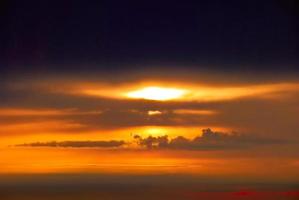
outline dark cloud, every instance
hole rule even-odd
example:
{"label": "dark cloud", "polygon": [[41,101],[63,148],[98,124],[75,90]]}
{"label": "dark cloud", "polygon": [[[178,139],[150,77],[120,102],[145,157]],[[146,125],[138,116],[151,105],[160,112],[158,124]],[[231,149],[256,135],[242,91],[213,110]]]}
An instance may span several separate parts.
{"label": "dark cloud", "polygon": [[138,145],[143,146],[144,146],[149,149],[156,148],[154,147],[161,148],[167,148],[169,144],[169,141],[168,136],[157,136],[159,137],[148,136],[148,137],[143,139],[141,136],[137,135],[135,135],[134,138],[135,139],[137,140]]}
{"label": "dark cloud", "polygon": [[294,144],[291,140],[283,139],[277,139],[262,137],[258,137],[254,135],[241,134],[236,132],[230,132],[232,133],[214,131],[209,128],[205,129],[202,129],[202,134],[192,139],[186,138],[183,136],[178,136],[170,140],[167,135],[161,136],[149,136],[144,138],[139,135],[133,135],[133,141],[114,140],[106,141],[64,141],[58,142],[54,141],[48,142],[37,142],[21,144],[15,146],[34,147],[72,147],[76,148],[85,147],[113,148],[117,148],[122,147],[126,144],[129,145],[125,148],[130,148],[129,146],[135,143],[140,147],[148,149],[161,149],[184,150],[221,150],[240,149],[244,149],[253,148],[259,146],[271,145],[275,145]]}
{"label": "dark cloud", "polygon": [[182,136],[179,136],[173,139],[168,139],[168,136],[157,136],[159,137],[148,136],[147,138],[143,138],[138,135],[134,136],[140,146],[150,149],[156,148],[157,149],[166,149],[189,150],[208,150],[235,149],[250,148],[262,145],[266,145],[283,144],[289,143],[289,141],[283,140],[279,140],[248,135],[241,134],[234,132],[230,133],[218,132],[212,131],[210,128],[202,130],[202,135],[192,139],[188,139]]}
{"label": "dark cloud", "polygon": [[120,147],[126,143],[123,141],[109,140],[111,141],[66,141],[58,142],[54,141],[50,142],[41,142],[29,143],[17,145],[16,146],[35,147],[72,147],[76,148],[89,147],[109,148],[111,148]]}

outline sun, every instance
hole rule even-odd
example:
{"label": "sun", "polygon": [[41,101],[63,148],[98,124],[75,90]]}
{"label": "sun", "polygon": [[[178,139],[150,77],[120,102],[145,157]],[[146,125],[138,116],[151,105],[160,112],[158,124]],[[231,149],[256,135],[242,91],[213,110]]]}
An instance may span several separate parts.
{"label": "sun", "polygon": [[127,93],[126,96],[130,98],[142,99],[153,100],[158,100],[163,101],[175,99],[182,97],[186,92],[185,90],[173,88],[152,87],[151,87],[145,87],[145,88]]}

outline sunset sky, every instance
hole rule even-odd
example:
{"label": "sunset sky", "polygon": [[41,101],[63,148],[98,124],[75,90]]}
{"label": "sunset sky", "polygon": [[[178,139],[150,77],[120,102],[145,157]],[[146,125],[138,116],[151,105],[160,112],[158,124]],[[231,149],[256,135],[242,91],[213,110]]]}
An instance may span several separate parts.
{"label": "sunset sky", "polygon": [[[206,180],[210,183],[258,183],[285,184],[292,189],[298,189],[299,179],[299,50],[298,5],[296,1],[234,1],[225,2],[216,0],[205,2],[150,2],[102,1],[86,3],[81,1],[68,2],[42,1],[1,1],[1,21],[5,22],[0,35],[2,40],[0,60],[0,175],[10,181],[18,174],[32,174],[39,176],[50,174],[79,174],[82,180],[92,174],[111,177],[108,182],[119,176],[124,183],[132,176],[148,181],[148,175],[158,176],[152,183],[160,182],[165,175],[171,175],[179,182],[179,176],[186,176],[189,183]],[[6,184],[0,181],[0,187]]]}

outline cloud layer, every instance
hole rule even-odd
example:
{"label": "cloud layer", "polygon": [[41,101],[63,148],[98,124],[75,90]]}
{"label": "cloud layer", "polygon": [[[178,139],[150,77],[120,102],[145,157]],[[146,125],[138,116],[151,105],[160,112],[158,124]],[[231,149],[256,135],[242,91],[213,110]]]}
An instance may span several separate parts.
{"label": "cloud layer", "polygon": [[157,136],[159,137],[148,136],[147,138],[143,138],[139,135],[135,135],[134,137],[139,145],[148,149],[159,149],[164,148],[168,149],[199,150],[209,150],[234,149],[251,148],[257,146],[263,145],[284,144],[288,143],[288,141],[284,140],[271,139],[249,135],[240,134],[235,132],[228,133],[213,131],[210,128],[202,130],[202,135],[191,139],[186,138],[182,136],[179,136],[169,140],[168,136]]}
{"label": "cloud layer", "polygon": [[[28,77],[8,79],[0,84],[0,144],[9,145],[21,142],[40,141],[46,140],[43,135],[47,135],[47,141],[79,140],[86,138],[93,140],[109,140],[114,138],[127,139],[127,133],[119,134],[120,130],[124,131],[130,129],[146,127],[169,127],[176,128],[180,127],[200,129],[204,127],[209,127],[220,130],[235,130],[241,132],[251,133],[257,137],[261,135],[266,138],[279,138],[283,135],[295,140],[299,140],[299,129],[298,116],[299,108],[298,81],[285,77],[284,81],[274,77],[256,80],[252,77],[222,74],[218,76],[214,74],[205,75],[199,73],[183,74],[179,73],[173,78],[156,74],[150,75],[131,73],[105,77],[100,74],[76,76],[62,74],[58,76],[41,75],[36,78]],[[151,80],[163,88],[171,85],[189,88],[196,97],[169,101],[157,101],[142,99],[116,98],[112,95],[106,95],[118,91],[122,94],[131,86],[142,87],[143,81],[149,84]],[[193,137],[197,134],[192,129],[192,135],[187,132],[165,133],[159,133],[159,135],[167,134],[173,138],[174,136]],[[102,92],[97,96],[82,94],[80,90],[95,89]],[[218,96],[224,97],[215,101],[208,98]],[[17,138],[15,142],[6,141],[7,137],[12,141],[13,137]],[[206,101],[202,101],[205,95],[207,97]],[[29,140],[29,135],[35,138]],[[137,132],[141,135],[146,136],[141,132]],[[236,94],[235,98],[229,97]],[[91,135],[95,133],[99,135]]]}
{"label": "cloud layer", "polygon": [[192,139],[185,138],[184,136],[178,136],[170,140],[167,135],[154,137],[150,136],[144,138],[138,135],[133,136],[134,142],[130,141],[126,142],[121,140],[119,141],[115,140],[105,141],[66,141],[58,142],[54,141],[50,142],[38,142],[23,144],[16,145],[16,146],[39,147],[74,147],[78,148],[83,147],[113,148],[123,147],[127,143],[127,148],[131,148],[132,144],[137,144],[138,148],[153,149],[165,149],[188,150],[216,150],[237,149],[250,148],[263,145],[277,145],[286,144],[290,141],[273,139],[258,137],[236,133],[237,132],[228,133],[213,131],[209,128],[202,130],[202,135],[196,137]]}
{"label": "cloud layer", "polygon": [[16,146],[39,147],[73,147],[77,148],[88,147],[109,148],[121,147],[121,146],[125,144],[125,142],[123,141],[109,140],[111,141],[66,141],[58,142],[54,141],[50,142],[37,142],[25,144],[16,145]]}

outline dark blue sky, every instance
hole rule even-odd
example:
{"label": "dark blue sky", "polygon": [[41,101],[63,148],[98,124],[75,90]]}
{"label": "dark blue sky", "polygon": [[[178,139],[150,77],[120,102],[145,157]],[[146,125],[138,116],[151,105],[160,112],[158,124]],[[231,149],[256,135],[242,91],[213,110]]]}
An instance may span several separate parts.
{"label": "dark blue sky", "polygon": [[4,71],[19,70],[23,71],[44,70],[48,71],[77,69],[82,70],[112,70],[122,68],[136,68],[154,66],[165,66],[199,68],[212,68],[218,70],[251,69],[255,71],[276,69],[281,70],[294,70],[299,63],[299,24],[298,3],[294,0],[274,0],[270,1],[252,0],[234,0],[224,1],[220,0],[206,1],[83,1],[20,1],[13,0],[1,2],[1,20],[4,24],[1,36],[3,43],[1,47],[1,65]]}

